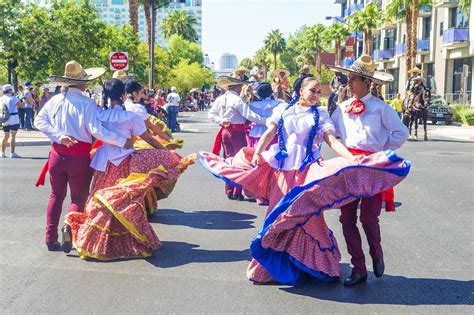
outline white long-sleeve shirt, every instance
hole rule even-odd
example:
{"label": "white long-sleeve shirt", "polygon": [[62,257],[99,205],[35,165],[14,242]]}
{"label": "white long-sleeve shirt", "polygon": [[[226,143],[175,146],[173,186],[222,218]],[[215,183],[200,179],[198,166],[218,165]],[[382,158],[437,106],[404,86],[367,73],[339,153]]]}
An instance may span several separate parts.
{"label": "white long-sleeve shirt", "polygon": [[352,98],[340,104],[331,117],[334,123],[336,129],[336,133],[341,137],[341,142],[347,147],[372,152],[382,151],[388,149],[394,150],[400,148],[408,138],[409,133],[407,128],[401,121],[398,115],[392,107],[383,101],[369,93],[361,99],[365,106],[365,111],[360,115],[345,113],[345,108],[356,98]]}
{"label": "white long-sleeve shirt", "polygon": [[81,90],[76,88],[69,88],[66,94],[60,94],[55,96],[47,102],[38,114],[34,123],[36,128],[48,136],[52,142],[61,143],[62,136],[69,136],[79,141],[92,143],[92,136],[106,143],[112,144],[121,147],[125,145],[127,139],[112,132],[103,127],[97,116],[97,105],[93,100],[83,95]]}
{"label": "white long-sleeve shirt", "polygon": [[236,92],[232,91],[228,91],[223,95],[219,96],[214,102],[208,114],[208,118],[214,122],[220,125],[224,120],[230,121],[231,124],[244,124],[246,120],[249,120],[256,123],[265,123],[265,119],[261,117],[254,112],[249,107]]}

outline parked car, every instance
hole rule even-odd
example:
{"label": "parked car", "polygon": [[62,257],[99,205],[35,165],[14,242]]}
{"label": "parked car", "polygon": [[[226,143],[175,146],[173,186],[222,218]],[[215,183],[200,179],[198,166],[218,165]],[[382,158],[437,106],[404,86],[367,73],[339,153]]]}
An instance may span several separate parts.
{"label": "parked car", "polygon": [[446,125],[451,125],[453,120],[453,111],[449,106],[446,101],[441,95],[435,94],[431,94],[430,104],[428,110],[428,118],[433,124],[437,124],[438,121],[444,121]]}

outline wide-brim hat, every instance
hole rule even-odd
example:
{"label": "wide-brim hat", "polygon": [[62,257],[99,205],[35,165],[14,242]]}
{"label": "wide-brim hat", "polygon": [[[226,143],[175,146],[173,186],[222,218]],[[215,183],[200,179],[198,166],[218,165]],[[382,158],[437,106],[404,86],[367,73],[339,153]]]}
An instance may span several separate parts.
{"label": "wide-brim hat", "polygon": [[416,77],[411,80],[414,81],[421,81],[424,85],[426,82],[426,81],[423,77],[419,76]]}
{"label": "wide-brim hat", "polygon": [[251,84],[251,82],[246,80],[242,80],[238,78],[237,79],[237,74],[234,72],[227,76],[219,76],[217,79],[217,86],[222,89],[226,90],[231,86],[250,84]]}
{"label": "wide-brim hat", "polygon": [[53,75],[49,76],[49,81],[54,84],[63,86],[67,86],[81,84],[89,82],[96,79],[100,77],[104,74],[106,70],[102,67],[98,67],[85,69],[76,61],[69,61],[65,66],[65,71],[63,76]]}
{"label": "wide-brim hat", "polygon": [[299,73],[301,74],[305,73],[309,73],[311,68],[309,65],[305,64],[304,66],[303,64],[303,67],[299,69]]}
{"label": "wide-brim hat", "polygon": [[348,75],[352,74],[367,78],[374,82],[378,84],[383,84],[391,82],[395,79],[391,74],[383,72],[376,71],[376,66],[371,57],[371,56],[365,54],[360,57],[350,66],[346,68],[338,66],[334,66],[330,67],[330,70]]}
{"label": "wide-brim hat", "polygon": [[273,76],[279,76],[281,72],[284,72],[286,77],[289,77],[290,75],[290,71],[286,69],[282,68],[274,70],[273,74],[275,75]]}
{"label": "wide-brim hat", "polygon": [[128,79],[128,77],[127,73],[123,70],[118,70],[113,73],[112,78],[115,78],[120,80],[124,80]]}
{"label": "wide-brim hat", "polygon": [[414,68],[408,71],[408,74],[411,74],[415,72],[422,74],[424,73],[424,71],[415,66]]}

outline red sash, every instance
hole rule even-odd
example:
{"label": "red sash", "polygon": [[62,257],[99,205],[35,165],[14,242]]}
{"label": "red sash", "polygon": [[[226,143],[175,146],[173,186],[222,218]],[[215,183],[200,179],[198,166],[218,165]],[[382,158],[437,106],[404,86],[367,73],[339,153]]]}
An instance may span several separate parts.
{"label": "red sash", "polygon": [[245,125],[243,124],[232,124],[227,127],[222,126],[217,134],[214,144],[213,148],[212,153],[216,155],[220,155],[220,151],[222,146],[222,133],[224,129],[226,129],[230,131],[240,131],[245,132]]}
{"label": "red sash", "polygon": [[[382,200],[385,201],[386,205],[385,211],[388,212],[393,212],[395,211],[394,204],[394,188],[392,187],[382,192]],[[373,152],[352,148],[348,148],[349,151],[354,155],[360,155],[367,156],[373,154]]]}
{"label": "red sash", "polygon": [[[79,142],[72,147],[67,147],[63,145],[57,143],[53,143],[51,151],[55,152],[62,155],[71,156],[89,157],[92,145],[89,143],[78,141]],[[36,188],[37,187],[44,185],[47,172],[49,168],[49,158],[45,164],[35,184]]]}

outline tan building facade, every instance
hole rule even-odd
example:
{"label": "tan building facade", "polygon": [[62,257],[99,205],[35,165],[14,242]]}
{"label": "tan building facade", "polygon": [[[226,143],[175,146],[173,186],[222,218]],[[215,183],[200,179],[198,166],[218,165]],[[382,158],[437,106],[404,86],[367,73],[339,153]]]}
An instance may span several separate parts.
{"label": "tan building facade", "polygon": [[[418,67],[424,70],[424,76],[434,92],[443,96],[450,103],[459,102],[466,103],[470,102],[474,107],[474,98],[471,93],[474,89],[473,71],[474,61],[474,19],[465,14],[459,6],[459,0],[433,0],[433,6],[420,7],[417,31],[417,54],[416,63]],[[406,24],[402,21],[386,22],[379,30],[374,30],[373,56],[378,65],[378,69],[392,74],[395,78],[394,82],[386,87],[385,92],[387,98],[392,98],[398,91],[404,96],[406,88],[406,71],[405,58]],[[370,3],[375,3],[381,10],[385,10],[391,0],[336,0],[335,3],[341,5],[341,20],[347,21],[348,16]],[[471,5],[470,12],[474,12],[474,1]],[[361,50],[350,48],[360,54]],[[352,61],[345,60],[346,65]],[[359,41],[360,49],[363,43]]]}

